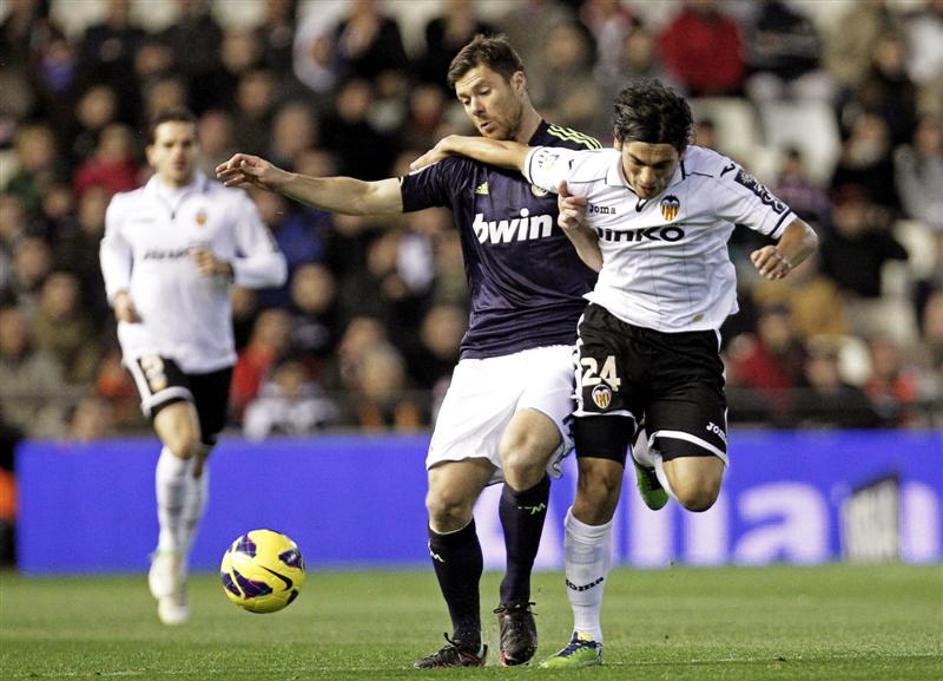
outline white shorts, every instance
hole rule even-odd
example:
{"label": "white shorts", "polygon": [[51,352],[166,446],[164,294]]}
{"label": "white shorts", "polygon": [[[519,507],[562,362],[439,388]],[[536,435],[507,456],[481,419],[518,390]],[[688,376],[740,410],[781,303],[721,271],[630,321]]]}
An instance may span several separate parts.
{"label": "white shorts", "polygon": [[486,458],[497,468],[490,484],[503,481],[499,449],[502,436],[514,415],[522,409],[536,409],[555,422],[563,441],[548,463],[548,473],[559,478],[561,461],[572,450],[571,415],[575,407],[573,359],[573,345],[555,345],[526,350],[510,355],[481,359],[463,359],[457,365],[437,418],[426,461],[427,470],[443,462],[479,458]]}

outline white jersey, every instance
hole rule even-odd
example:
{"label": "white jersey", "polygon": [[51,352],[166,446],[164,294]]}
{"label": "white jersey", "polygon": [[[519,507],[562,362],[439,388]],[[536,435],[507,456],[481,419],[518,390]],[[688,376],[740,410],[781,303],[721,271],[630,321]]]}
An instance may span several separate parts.
{"label": "white jersey", "polygon": [[621,172],[621,155],[617,150],[575,151],[554,147],[536,147],[528,153],[524,174],[534,185],[553,192],[564,179],[571,194],[588,197],[586,218],[597,232],[604,262],[595,289],[585,297],[627,323],[664,332],[717,330],[728,315],[737,312],[735,269],[728,255],[727,243],[735,225],[743,225],[777,240],[796,215],[752,176],[728,158],[704,147],[690,146],[664,192],[650,199],[641,199],[630,189]]}
{"label": "white jersey", "polygon": [[189,252],[195,247],[207,247],[218,258],[232,263],[234,284],[253,288],[282,285],[287,278],[287,265],[251,200],[243,191],[227,188],[199,173],[192,183],[178,190],[165,186],[155,176],[142,188],[114,196],[107,210],[105,235],[101,243],[100,258],[109,302],[120,290],[127,289],[143,322],[118,324],[118,336],[126,365],[148,353],[173,359],[185,373],[207,373],[233,365],[236,359],[232,325],[228,277],[201,275]]}

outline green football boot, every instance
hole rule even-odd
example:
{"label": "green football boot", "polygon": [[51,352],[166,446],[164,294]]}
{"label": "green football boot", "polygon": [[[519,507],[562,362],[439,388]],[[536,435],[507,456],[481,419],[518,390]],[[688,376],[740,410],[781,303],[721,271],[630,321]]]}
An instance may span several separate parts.
{"label": "green football boot", "polygon": [[565,647],[541,663],[539,668],[578,668],[598,665],[602,665],[602,643],[591,639],[589,635],[579,632],[574,632],[572,639]]}
{"label": "green football boot", "polygon": [[669,496],[660,483],[653,468],[648,468],[642,465],[632,457],[636,472],[637,486],[640,494],[647,507],[653,510],[658,510],[664,507],[669,500]]}

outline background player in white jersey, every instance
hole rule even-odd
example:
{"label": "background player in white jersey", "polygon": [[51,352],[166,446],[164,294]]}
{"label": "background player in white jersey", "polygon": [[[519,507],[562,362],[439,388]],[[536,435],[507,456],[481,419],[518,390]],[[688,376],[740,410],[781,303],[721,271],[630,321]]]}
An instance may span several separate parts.
{"label": "background player in white jersey", "polygon": [[611,526],[620,491],[627,449],[644,422],[649,437],[633,449],[642,496],[652,509],[662,508],[670,495],[690,511],[705,511],[716,501],[726,465],[726,407],[719,330],[724,318],[737,311],[735,274],[726,245],[736,223],[778,240],[750,254],[754,266],[767,279],[783,278],[815,250],[817,240],[813,230],[734,162],[710,150],[688,145],[693,123],[690,109],[682,97],[654,80],[631,84],[616,98],[615,149],[579,152],[460,137],[448,138],[413,165],[418,167],[456,152],[518,170],[538,186],[572,196],[561,201],[561,226],[574,233],[573,241],[587,264],[602,269],[579,327],[578,402],[575,433],[579,470],[578,494],[566,518],[566,582],[575,620],[572,641],[543,665],[553,667],[592,665],[601,663],[602,635],[599,614],[611,550]]}
{"label": "background player in white jersey", "polygon": [[[537,647],[537,634],[530,606],[530,577],[550,497],[547,468],[570,449],[568,420],[573,406],[571,352],[578,320],[596,275],[579,258],[564,234],[553,227],[557,214],[556,197],[514,174],[466,159],[451,158],[421,172],[377,182],[363,182],[349,178],[314,178],[287,173],[258,158],[238,153],[216,171],[229,184],[251,183],[326,210],[358,214],[398,213],[436,206],[450,206],[460,235],[471,297],[470,324],[452,380],[436,423],[427,459],[428,477],[429,548],[435,572],[452,620],[453,634],[444,648],[415,662],[419,668],[484,665],[486,650],[481,644],[479,582],[482,572],[482,555],[472,514],[475,502],[486,485],[505,480],[499,509],[508,557],[497,610],[502,664],[513,665],[528,662]],[[478,37],[462,49],[450,66],[449,80],[465,110],[483,137],[572,149],[599,148],[599,142],[578,132],[545,123],[531,105],[522,61],[503,37]]]}
{"label": "background player in white jersey", "polygon": [[114,308],[124,362],[135,379],[145,411],[163,445],[155,472],[160,532],[149,575],[149,586],[158,603],[158,616],[166,624],[182,624],[189,616],[186,592],[187,556],[206,503],[208,472],[204,462],[226,420],[230,380],[235,359],[229,292],[230,283],[251,287],[281,286],[287,276],[287,265],[246,193],[226,188],[195,170],[199,151],[195,118],[187,111],[168,111],[158,115],[151,125],[146,153],[155,174],[143,188],[115,195],[108,208],[100,255],[108,299]]}

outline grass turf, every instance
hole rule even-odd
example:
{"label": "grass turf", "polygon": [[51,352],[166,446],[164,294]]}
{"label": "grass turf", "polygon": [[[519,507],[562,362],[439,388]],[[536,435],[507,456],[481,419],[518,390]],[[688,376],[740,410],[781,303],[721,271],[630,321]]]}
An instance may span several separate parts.
{"label": "grass turf", "polygon": [[[168,681],[413,679],[430,674],[437,679],[666,679],[673,681],[752,680],[905,681],[943,678],[943,566],[822,566],[705,569],[675,568],[657,571],[614,570],[609,579],[603,615],[606,636],[603,666],[576,671],[489,668],[421,672],[409,668],[413,660],[438,648],[449,624],[431,572],[312,572],[299,600],[284,612],[271,615],[246,614],[227,601],[214,575],[198,575],[191,579],[192,620],[188,625],[172,629],[159,625],[144,577],[24,578],[10,573],[0,574],[0,680],[116,678]],[[559,573],[535,575],[534,588],[541,642],[537,660],[556,651],[569,637],[570,616]],[[497,660],[495,624],[489,607],[496,598],[499,575],[487,574],[482,582],[484,627],[492,664]]]}

